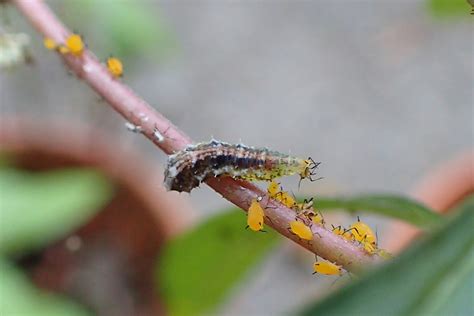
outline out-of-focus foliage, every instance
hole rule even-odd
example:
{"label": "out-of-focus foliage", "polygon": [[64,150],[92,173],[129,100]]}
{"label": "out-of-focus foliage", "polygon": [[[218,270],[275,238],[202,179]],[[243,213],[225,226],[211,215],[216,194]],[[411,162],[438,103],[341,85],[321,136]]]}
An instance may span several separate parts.
{"label": "out-of-focus foliage", "polygon": [[474,235],[472,231],[474,224],[474,196],[470,197],[460,208],[455,218],[424,240],[390,263],[378,269],[357,282],[342,289],[327,299],[308,308],[302,315],[471,315],[473,307],[472,298],[474,283]]}
{"label": "out-of-focus foliage", "polygon": [[406,197],[390,195],[360,195],[352,198],[318,198],[315,202],[315,207],[323,212],[332,209],[345,209],[352,211],[360,210],[366,212],[387,216],[399,219],[424,228],[429,228],[441,222],[442,217],[421,204]]}
{"label": "out-of-focus foliage", "polygon": [[0,258],[0,315],[4,316],[17,315],[32,315],[43,316],[67,315],[71,316],[82,315],[89,315],[88,312],[79,306],[58,295],[49,294],[41,291],[34,286],[20,271],[6,261]]}
{"label": "out-of-focus foliage", "polygon": [[429,11],[432,15],[439,18],[452,17],[463,17],[470,18],[471,16],[470,14],[472,7],[467,0],[428,0],[427,3]]}
{"label": "out-of-focus foliage", "polygon": [[112,54],[121,58],[133,57],[138,55],[143,56],[146,52],[151,51],[160,55],[164,55],[175,49],[175,44],[169,30],[164,22],[164,20],[156,6],[151,6],[152,2],[134,1],[113,1],[91,0],[83,0],[81,1],[68,1],[63,4],[66,10],[73,12],[80,12],[80,14],[68,17],[74,19],[71,24],[76,25],[79,30],[81,23],[86,23],[86,21],[95,21],[95,31],[99,33],[101,40],[100,47],[91,48],[100,55],[105,55]]}
{"label": "out-of-focus foliage", "polygon": [[12,264],[8,261],[7,256],[16,256],[26,252],[34,250],[64,236],[72,230],[78,227],[99,210],[110,198],[113,192],[111,185],[98,173],[89,169],[69,169],[46,172],[27,172],[11,168],[14,158],[1,155],[0,160],[0,315],[88,315],[88,311],[58,295],[49,294],[38,289]]}
{"label": "out-of-focus foliage", "polygon": [[246,230],[245,214],[240,210],[233,210],[212,218],[186,234],[172,241],[163,252],[161,260],[157,268],[158,283],[171,315],[195,315],[209,312],[211,308],[223,300],[228,292],[245,274],[248,270],[263,258],[278,239],[276,233],[272,231],[265,233]]}
{"label": "out-of-focus foliage", "polygon": [[62,237],[72,230],[78,227],[93,215],[110,199],[112,192],[111,186],[104,178],[96,172],[88,169],[71,169],[46,172],[28,173],[18,170],[5,168],[0,170],[0,255],[11,255],[26,251],[34,250],[52,241]]}
{"label": "out-of-focus foliage", "polygon": [[10,68],[27,63],[31,58],[28,49],[30,43],[30,39],[28,35],[24,33],[6,33],[0,30],[0,70],[6,68]]}

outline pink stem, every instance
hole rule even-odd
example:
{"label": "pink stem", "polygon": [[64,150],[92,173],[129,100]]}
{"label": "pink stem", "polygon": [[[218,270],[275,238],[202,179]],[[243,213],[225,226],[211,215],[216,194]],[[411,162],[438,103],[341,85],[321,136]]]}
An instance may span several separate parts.
{"label": "pink stem", "polygon": [[[83,80],[129,122],[142,128],[142,133],[165,152],[169,154],[182,149],[193,142],[190,138],[118,80],[114,79],[91,51],[87,50],[79,57],[68,55],[61,55],[67,65],[77,76]],[[360,246],[348,241],[319,225],[312,225],[313,241],[302,240],[288,231],[289,223],[295,219],[295,212],[274,201],[266,198],[263,200],[268,202],[268,206],[265,210],[266,218],[266,224],[293,241],[319,256],[343,266],[346,270],[355,272],[380,260],[378,256],[372,256],[365,252]],[[71,32],[62,24],[42,0],[13,0],[17,7],[31,23],[44,37],[48,37],[59,43],[63,43]],[[244,181],[235,180],[228,177],[219,177],[207,181],[208,185],[228,200],[246,211],[249,207],[250,201],[258,196],[265,196],[264,192],[254,185]],[[161,141],[154,135],[155,129],[165,138]]]}

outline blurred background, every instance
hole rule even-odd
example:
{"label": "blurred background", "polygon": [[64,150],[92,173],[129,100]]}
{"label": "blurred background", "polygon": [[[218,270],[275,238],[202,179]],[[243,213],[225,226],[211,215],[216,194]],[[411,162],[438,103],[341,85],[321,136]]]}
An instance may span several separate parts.
{"label": "blurred background", "polygon": [[[123,81],[196,141],[206,141],[212,137],[229,142],[266,147],[321,161],[320,174],[325,179],[312,183],[304,183],[298,192],[296,178],[284,179],[283,186],[296,194],[317,195],[373,192],[410,193],[428,170],[473,146],[474,62],[472,17],[467,2],[442,0],[404,1],[320,1],[242,2],[195,1],[86,1],[47,1],[59,18],[70,28],[81,34],[91,50],[103,61],[111,54],[122,59],[125,69]],[[193,224],[230,207],[229,203],[205,186],[188,194],[164,193],[159,183],[166,156],[142,136],[126,131],[123,120],[82,82],[69,74],[58,57],[43,47],[42,39],[13,7],[7,7],[2,23],[2,31],[25,33],[31,38],[28,50],[33,63],[1,69],[0,80],[2,131],[10,152],[25,153],[18,164],[30,171],[89,165],[98,166],[122,187],[145,200],[144,207],[154,213],[153,205],[159,204],[160,215],[152,215],[164,235],[172,236]],[[252,270],[252,274],[221,303],[217,313],[228,315],[284,314],[321,293],[321,284],[334,282],[331,278],[314,281],[306,263],[290,245],[275,247],[261,265]],[[100,249],[102,240],[80,257],[95,257],[81,266],[76,275],[96,269],[110,270],[108,263],[121,254],[113,251],[106,256]],[[51,267],[38,252],[35,247],[35,257],[16,255],[21,264],[48,288],[54,288],[43,274]],[[51,139],[60,136],[56,147],[69,148],[76,140],[83,147],[71,158],[50,158],[60,151],[52,144],[44,145],[43,137]],[[79,296],[100,313],[117,315],[117,311],[101,310],[102,303],[85,298],[84,288],[69,288],[68,294]],[[384,220],[367,216],[366,221],[378,227],[382,247]],[[84,241],[95,228],[71,226]],[[126,291],[116,295],[132,302],[122,312],[133,311],[133,300]],[[88,142],[93,143],[93,152],[83,149]],[[48,147],[48,154],[40,153],[43,145]],[[29,139],[34,150],[26,149]],[[58,255],[50,248],[49,257]],[[338,221],[353,221],[351,216]],[[152,237],[143,237],[142,245]],[[75,247],[69,236],[69,247]],[[59,120],[61,128],[53,128]],[[42,156],[47,163],[38,163]],[[158,198],[150,197],[157,191]],[[120,271],[126,267],[114,266]]]}

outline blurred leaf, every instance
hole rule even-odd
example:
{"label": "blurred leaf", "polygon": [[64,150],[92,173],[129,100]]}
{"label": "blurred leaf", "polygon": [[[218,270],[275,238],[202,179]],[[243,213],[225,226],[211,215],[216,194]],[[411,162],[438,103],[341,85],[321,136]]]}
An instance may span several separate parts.
{"label": "blurred leaf", "polygon": [[433,16],[442,18],[447,17],[458,17],[462,16],[466,17],[470,17],[470,12],[472,7],[467,0],[428,0],[428,7],[429,11]]}
{"label": "blurred leaf", "polygon": [[359,282],[353,283],[337,292],[322,302],[315,304],[304,311],[303,315],[451,315],[472,315],[472,296],[474,273],[474,236],[472,228],[474,227],[474,197],[470,197],[462,207],[457,216],[428,238],[413,247],[396,259],[363,278]]}
{"label": "blurred leaf", "polygon": [[84,23],[84,20],[93,20],[97,22],[98,29],[101,34],[101,47],[94,47],[93,50],[101,52],[106,55],[112,54],[121,58],[137,56],[143,56],[147,50],[154,50],[162,55],[168,53],[175,48],[175,43],[170,31],[166,26],[157,7],[153,5],[153,2],[133,1],[123,1],[83,0],[81,1],[70,1],[66,3],[67,7],[74,12],[81,12],[75,19],[81,18],[75,24]]}
{"label": "blurred leaf", "polygon": [[429,228],[441,222],[443,218],[438,214],[414,200],[404,197],[392,195],[363,195],[350,198],[316,198],[315,207],[323,211],[330,209],[347,209],[351,211],[360,210],[365,212],[387,216],[399,219],[424,228]]}
{"label": "blurred leaf", "polygon": [[0,274],[1,278],[0,287],[0,315],[4,316],[23,315],[44,315],[50,316],[59,315],[57,316],[66,315],[72,316],[79,315],[89,315],[84,309],[60,296],[46,293],[39,290],[18,270],[12,265],[0,258]]}
{"label": "blurred leaf", "polygon": [[99,210],[111,197],[112,189],[109,183],[100,175],[96,172],[88,169],[74,169],[36,173],[27,173],[12,169],[0,170],[0,253],[12,254],[39,248],[52,241],[60,238],[81,225]]}
{"label": "blurred leaf", "polygon": [[237,283],[248,270],[261,260],[278,239],[276,232],[258,233],[245,229],[246,225],[245,213],[235,209],[230,212],[224,213],[210,219],[193,230],[171,242],[166,248],[162,255],[162,260],[158,266],[157,281],[161,289],[171,315],[194,315],[206,313],[224,299],[229,290]]}

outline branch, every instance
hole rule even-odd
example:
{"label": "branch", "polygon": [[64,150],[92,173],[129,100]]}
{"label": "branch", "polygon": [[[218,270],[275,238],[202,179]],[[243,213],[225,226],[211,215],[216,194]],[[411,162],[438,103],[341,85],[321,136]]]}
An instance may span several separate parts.
{"label": "branch", "polygon": [[[77,77],[83,80],[111,106],[127,120],[135,125],[140,126],[143,134],[165,152],[169,154],[182,149],[187,145],[192,143],[192,140],[125,85],[111,76],[108,71],[91,51],[87,50],[79,57],[68,55],[61,55],[68,67],[75,73]],[[288,238],[321,257],[343,266],[346,270],[355,272],[380,260],[378,256],[372,256],[368,254],[359,246],[344,239],[321,226],[317,225],[312,225],[313,240],[309,241],[302,240],[288,231],[289,223],[295,219],[294,211],[285,207],[274,200],[268,199],[268,207],[264,210],[267,217],[266,224]],[[41,0],[14,0],[13,2],[42,36],[51,38],[58,43],[63,43],[71,33]],[[250,205],[250,201],[258,196],[267,196],[264,192],[251,183],[226,177],[217,177],[207,181],[207,184],[226,199],[246,211]],[[165,139],[156,138],[155,129],[162,135]]]}

